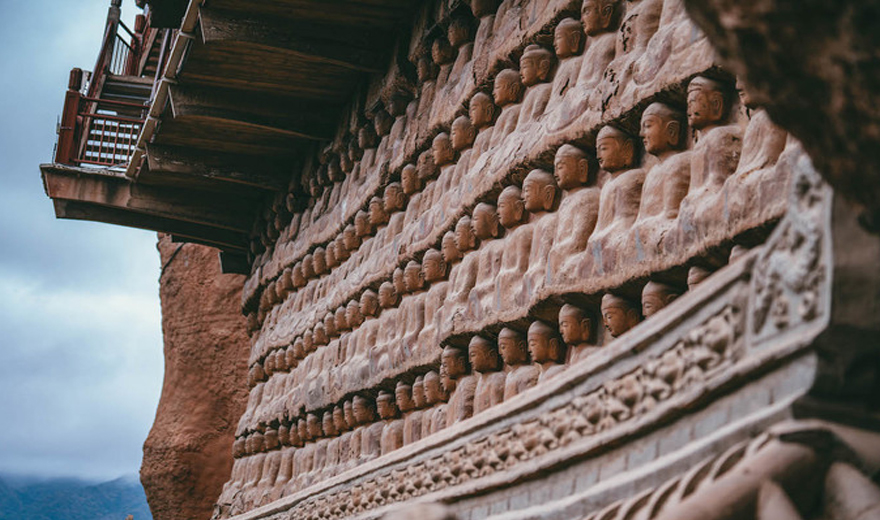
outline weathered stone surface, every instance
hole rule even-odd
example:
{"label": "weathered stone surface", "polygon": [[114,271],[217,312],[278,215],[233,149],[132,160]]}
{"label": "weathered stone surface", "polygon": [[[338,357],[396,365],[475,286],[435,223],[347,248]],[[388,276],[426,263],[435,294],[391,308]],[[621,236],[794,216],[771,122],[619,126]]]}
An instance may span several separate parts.
{"label": "weathered stone surface", "polygon": [[235,424],[245,407],[247,395],[244,383],[247,378],[245,321],[238,306],[244,277],[221,273],[216,249],[197,245],[172,243],[169,236],[161,236],[158,245],[163,267],[160,283],[165,349],[165,374],[162,393],[154,424],[145,443],[141,478],[154,518],[158,520],[184,519],[201,520],[208,518],[232,467],[232,447]]}

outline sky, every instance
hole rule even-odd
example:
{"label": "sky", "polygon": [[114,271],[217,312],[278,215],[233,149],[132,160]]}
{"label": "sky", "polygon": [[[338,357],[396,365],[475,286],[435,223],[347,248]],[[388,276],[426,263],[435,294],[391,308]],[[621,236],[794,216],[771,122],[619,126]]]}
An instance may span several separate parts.
{"label": "sky", "polygon": [[[51,162],[57,119],[61,112],[70,68],[93,69],[110,0],[0,0],[0,115],[0,352],[0,472],[45,477],[72,477],[100,480],[136,473],[141,465],[142,445],[152,424],[161,389],[164,364],[158,284],[160,266],[155,233],[89,222],[55,219],[51,200],[44,195],[38,164]],[[123,0],[123,19],[129,22],[138,11],[132,0]]]}

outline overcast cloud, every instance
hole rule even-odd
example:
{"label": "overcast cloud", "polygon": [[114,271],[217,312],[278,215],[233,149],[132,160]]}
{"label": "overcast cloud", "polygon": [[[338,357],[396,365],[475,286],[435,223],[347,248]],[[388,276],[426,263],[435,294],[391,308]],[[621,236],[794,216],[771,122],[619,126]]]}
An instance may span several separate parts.
{"label": "overcast cloud", "polygon": [[[61,113],[69,71],[73,66],[91,70],[97,57],[109,0],[0,0],[0,191],[0,426],[0,473],[107,479],[139,471],[142,445],[152,422],[161,388],[163,364],[158,285],[159,267],[155,233],[94,223],[55,220],[51,202],[43,192],[38,165],[52,160],[57,116]],[[137,11],[132,0],[123,1],[123,19],[130,20]]]}

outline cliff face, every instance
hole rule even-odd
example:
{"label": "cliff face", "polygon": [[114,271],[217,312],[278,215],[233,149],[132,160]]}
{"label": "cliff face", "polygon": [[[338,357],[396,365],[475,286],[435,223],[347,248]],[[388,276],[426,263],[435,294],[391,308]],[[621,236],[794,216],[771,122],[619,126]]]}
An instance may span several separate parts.
{"label": "cliff face", "polygon": [[158,246],[164,268],[159,281],[163,320],[165,367],[163,389],[154,424],[145,443],[141,479],[155,520],[208,519],[224,482],[228,479],[232,465],[232,445],[235,426],[245,407],[247,394],[246,382],[248,345],[244,319],[240,311],[243,276],[221,273],[216,249],[196,245],[172,243],[170,237],[160,235]]}

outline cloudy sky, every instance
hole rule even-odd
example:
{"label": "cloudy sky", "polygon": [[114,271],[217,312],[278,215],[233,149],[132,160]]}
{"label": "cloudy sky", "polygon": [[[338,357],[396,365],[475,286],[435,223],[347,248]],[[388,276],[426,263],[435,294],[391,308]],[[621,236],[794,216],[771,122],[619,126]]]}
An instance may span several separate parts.
{"label": "cloudy sky", "polygon": [[[139,471],[142,444],[150,428],[161,388],[163,363],[158,289],[159,263],[154,233],[88,222],[55,220],[51,202],[43,193],[38,164],[51,161],[57,118],[61,111],[70,68],[93,69],[110,0],[0,0],[0,65],[2,88],[0,119],[0,335],[0,467],[0,473],[9,473],[106,479]],[[132,0],[123,1],[123,19],[130,20],[137,11]]]}

